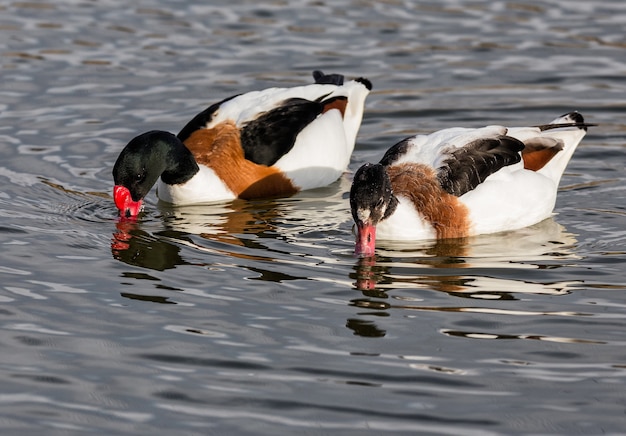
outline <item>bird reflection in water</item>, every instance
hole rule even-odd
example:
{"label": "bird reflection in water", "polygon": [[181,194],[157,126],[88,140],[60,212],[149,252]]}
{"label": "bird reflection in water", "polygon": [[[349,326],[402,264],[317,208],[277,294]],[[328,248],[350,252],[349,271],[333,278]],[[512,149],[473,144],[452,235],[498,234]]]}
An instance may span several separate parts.
{"label": "bird reflection in water", "polygon": [[[155,236],[141,229],[141,226],[136,221],[120,218],[116,224],[116,230],[113,234],[111,248],[113,258],[130,265],[143,267],[158,271],[162,271],[174,268],[179,265],[184,265],[188,263],[180,256],[180,247],[157,236],[166,236],[161,232]],[[176,236],[182,237],[182,235],[169,235]]]}
{"label": "bird reflection in water", "polygon": [[[501,234],[420,243],[413,246],[397,244],[382,246],[377,256],[358,258],[350,277],[362,296],[351,300],[350,305],[364,310],[357,315],[372,317],[390,316],[391,309],[400,309],[416,311],[434,311],[461,312],[482,310],[468,304],[437,306],[414,302],[423,300],[423,292],[418,296],[410,290],[443,292],[454,298],[476,301],[495,300],[519,300],[521,295],[535,294],[566,295],[577,281],[533,282],[530,270],[564,267],[576,259],[576,238],[551,218],[535,226]],[[370,320],[350,319],[346,326],[357,334],[372,336],[372,331],[385,332]]]}
{"label": "bird reflection in water", "polygon": [[[450,239],[433,242],[421,242],[419,247],[415,247],[410,253],[401,249],[395,255],[406,253],[410,263],[414,263],[435,268],[462,268],[468,266],[464,258],[467,253],[468,237],[458,239]],[[394,259],[387,257],[379,257],[380,262],[377,262],[375,257],[365,257],[358,260],[355,273],[356,283],[356,288],[362,291],[364,295],[376,296],[383,292],[382,288],[394,284],[388,275],[389,269],[394,263]],[[438,276],[442,280],[436,286],[438,291],[454,291],[457,286],[447,280],[445,276]],[[406,280],[402,278],[395,278],[396,282]]]}
{"label": "bird reflection in water", "polygon": [[[359,308],[368,310],[357,315],[363,316],[390,317],[389,309],[400,307],[384,300],[390,300],[387,291],[404,283],[428,278],[426,276],[405,278],[390,275],[394,264],[393,259],[378,257],[379,263],[375,257],[366,257],[358,259],[352,278],[356,279],[355,286],[362,293],[365,298],[352,299],[350,305]],[[422,243],[423,249],[419,263],[437,268],[462,267],[466,265],[462,259],[466,252],[466,239],[455,239],[435,242],[434,244]],[[378,327],[374,321],[355,318],[350,318],[345,326],[354,331],[355,335],[367,337],[385,337],[386,331]],[[447,292],[452,292],[460,286],[456,283],[463,278],[457,276],[437,275],[435,281],[430,285],[437,290]]]}
{"label": "bird reflection in water", "polygon": [[[237,247],[263,248],[259,242],[244,235],[259,235],[275,230],[271,221],[282,215],[276,207],[253,208],[242,201],[236,201],[229,203],[206,206],[191,206],[182,208],[160,205],[162,225],[160,230],[150,234],[139,221],[122,217],[118,218],[110,249],[114,258],[130,265],[161,271],[174,268],[180,265],[203,265],[199,262],[191,262],[184,259],[181,254],[182,247],[189,246],[199,250],[225,254],[230,257],[250,259],[266,259],[262,256],[254,256],[235,249]],[[202,246],[193,238],[194,234],[212,243]],[[233,249],[224,249],[225,246]]]}
{"label": "bird reflection in water", "polygon": [[[215,264],[214,259],[219,258],[221,264],[226,259],[243,259],[238,266],[260,274],[259,280],[284,280],[284,276],[279,277],[255,267],[261,261],[270,258],[250,254],[249,248],[253,248],[257,252],[265,247],[258,241],[258,235],[274,231],[272,221],[281,216],[275,207],[252,208],[241,201],[236,201],[229,204],[179,208],[160,205],[161,216],[158,222],[148,219],[142,222],[132,218],[119,217],[111,243],[111,250],[113,258],[129,265],[157,271],[164,271],[182,266],[191,265],[209,268]],[[179,281],[173,280],[174,286],[164,285],[162,277],[139,271],[128,271],[121,276],[131,279],[151,280],[159,291],[157,295],[149,295],[126,292],[121,293],[121,297],[164,304],[173,304],[168,295],[163,295],[163,290],[180,292],[185,290],[176,286]],[[159,230],[150,232],[151,227]]]}
{"label": "bird reflection in water", "polygon": [[[137,222],[120,218],[111,245],[113,257],[131,265],[161,270],[187,264],[194,258],[207,264],[214,258],[203,254],[218,255],[221,262],[231,258],[244,260],[242,267],[254,271],[259,271],[259,262],[275,262],[278,258],[291,256],[289,249],[280,251],[271,248],[278,239],[282,243],[297,243],[301,234],[313,231],[325,236],[330,232],[339,232],[338,228],[349,219],[346,201],[343,197],[349,186],[348,178],[342,178],[333,185],[285,199],[271,199],[247,201],[241,200],[205,205],[195,205],[176,207],[163,203],[158,203],[160,223],[148,218]],[[281,281],[287,277],[276,271],[261,271],[261,277],[273,281]],[[180,255],[186,246],[192,249],[189,254]],[[147,231],[151,228],[156,228],[151,234]]]}

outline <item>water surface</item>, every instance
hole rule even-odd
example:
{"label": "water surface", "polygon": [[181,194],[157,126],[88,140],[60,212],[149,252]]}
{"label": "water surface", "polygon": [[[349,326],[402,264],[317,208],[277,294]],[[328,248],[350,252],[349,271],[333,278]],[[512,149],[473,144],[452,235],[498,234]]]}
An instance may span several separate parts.
{"label": "water surface", "polygon": [[[622,1],[572,1],[498,2],[449,0],[433,2],[370,1],[220,2],[147,1],[137,5],[108,1],[0,2],[0,246],[0,344],[0,426],[3,434],[270,434],[620,434],[626,425],[625,270],[626,236],[625,143],[626,48],[623,37],[626,8]],[[312,69],[370,78],[374,84],[349,172],[332,186],[283,199],[229,202],[211,206],[172,208],[149,196],[145,215],[137,222],[118,220],[111,196],[111,168],[121,148],[136,134],[152,129],[176,131],[208,104],[247,90],[309,83]],[[353,237],[347,198],[352,172],[364,162],[379,160],[386,148],[406,136],[454,126],[541,124],[571,110],[578,110],[593,124],[562,180],[554,217],[528,229],[452,242],[381,245],[376,259],[360,260],[352,257]]]}

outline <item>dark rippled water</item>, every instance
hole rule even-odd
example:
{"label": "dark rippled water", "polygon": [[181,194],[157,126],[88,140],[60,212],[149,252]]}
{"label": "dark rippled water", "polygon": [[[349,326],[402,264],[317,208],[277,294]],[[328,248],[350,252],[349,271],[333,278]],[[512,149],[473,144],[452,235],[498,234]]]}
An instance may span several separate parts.
{"label": "dark rippled water", "polygon": [[[357,1],[193,2],[187,1],[0,1],[0,345],[0,433],[34,435],[99,434],[115,435],[440,434],[623,434],[626,424],[626,220],[625,201],[626,81],[625,6],[623,1]],[[280,200],[229,203],[208,207],[170,208],[149,197],[146,216],[137,223],[119,222],[111,198],[111,168],[122,146],[137,133],[156,128],[177,132],[200,109],[227,96],[252,89],[307,83],[312,69],[369,77],[374,84],[350,169],[379,158],[387,147],[407,135],[453,126],[542,124],[569,110],[579,110],[594,124],[564,175],[554,218],[525,230],[449,243],[384,246],[374,262],[351,257],[353,239],[347,199],[351,173],[330,187]]]}

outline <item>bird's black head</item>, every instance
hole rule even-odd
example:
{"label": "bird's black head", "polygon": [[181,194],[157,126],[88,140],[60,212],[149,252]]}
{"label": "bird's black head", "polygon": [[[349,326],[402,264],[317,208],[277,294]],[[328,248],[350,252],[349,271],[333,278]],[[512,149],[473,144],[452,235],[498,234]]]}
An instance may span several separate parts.
{"label": "bird's black head", "polygon": [[114,198],[117,206],[124,215],[136,215],[140,209],[142,200],[149,192],[161,175],[166,183],[181,183],[187,180],[198,171],[197,165],[190,152],[174,134],[162,131],[151,131],[140,135],[131,140],[121,152],[112,170],[115,185]]}
{"label": "bird's black head", "polygon": [[148,193],[166,167],[167,144],[177,138],[168,132],[152,131],[140,135],[131,140],[122,151],[116,161],[112,172],[115,185],[127,188],[133,201],[138,201],[144,198]]}
{"label": "bird's black head", "polygon": [[384,166],[380,164],[372,164],[368,163],[359,168],[355,174],[350,192],[350,202],[351,212],[357,228],[357,241],[355,251],[357,255],[370,256],[374,254],[375,244],[375,228],[377,224],[391,214],[397,206],[397,200],[393,194],[391,182]]}
{"label": "bird's black head", "polygon": [[350,203],[352,215],[356,223],[363,222],[368,222],[375,225],[391,213],[390,206],[395,208],[396,201],[393,193],[390,179],[383,165],[367,163],[358,169],[354,177],[350,192]]}

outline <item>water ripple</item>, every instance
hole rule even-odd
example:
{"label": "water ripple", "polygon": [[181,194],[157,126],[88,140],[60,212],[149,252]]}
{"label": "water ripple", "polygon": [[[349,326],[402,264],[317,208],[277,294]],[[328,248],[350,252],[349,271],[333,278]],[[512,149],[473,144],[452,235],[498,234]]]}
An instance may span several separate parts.
{"label": "water ripple", "polygon": [[[444,0],[435,2],[361,1],[265,3],[215,1],[204,5],[151,0],[137,7],[121,1],[56,3],[7,2],[0,25],[0,180],[0,247],[0,325],[3,432],[33,434],[85,432],[104,434],[270,434],[335,431],[350,435],[391,433],[466,434],[597,434],[623,431],[623,379],[624,201],[624,38],[625,6],[618,0],[565,2],[558,0],[500,2]],[[135,222],[119,219],[111,197],[111,166],[125,143],[140,132],[157,129],[175,132],[207,105],[246,90],[307,83],[314,68],[370,78],[374,84],[348,173],[332,187],[288,198],[181,208],[160,204],[150,192],[144,214]],[[377,258],[354,259],[348,196],[352,172],[366,161],[378,161],[386,148],[405,136],[458,125],[541,123],[576,108],[593,124],[563,178],[554,217],[528,229],[466,240],[412,244],[381,243]]]}

